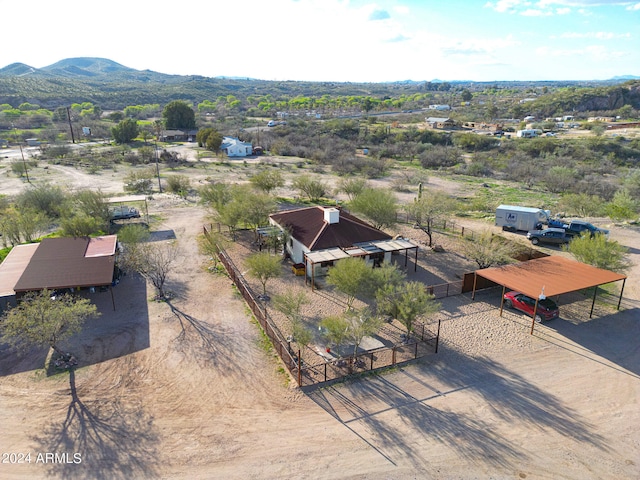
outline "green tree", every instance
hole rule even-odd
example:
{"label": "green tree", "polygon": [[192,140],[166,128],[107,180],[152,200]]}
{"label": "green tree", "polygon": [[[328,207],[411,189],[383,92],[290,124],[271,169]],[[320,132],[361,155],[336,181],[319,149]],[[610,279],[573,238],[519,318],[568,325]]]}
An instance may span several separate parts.
{"label": "green tree", "polygon": [[215,270],[219,271],[220,258],[219,257],[220,252],[225,248],[227,241],[221,234],[210,230],[208,233],[200,235],[198,238],[198,245],[201,253],[208,256],[213,263]]}
{"label": "green tree", "polygon": [[349,178],[341,178],[338,185],[337,192],[344,192],[348,197],[350,201],[351,201],[365,189],[369,185],[366,179],[358,177],[353,177]]}
{"label": "green tree", "polygon": [[185,175],[170,175],[166,177],[166,191],[177,194],[181,197],[186,198],[191,188],[191,185],[189,177]]}
{"label": "green tree", "polygon": [[490,230],[485,230],[472,237],[465,237],[463,247],[464,255],[475,262],[480,269],[487,268],[492,266],[510,263],[513,261],[511,257],[513,249],[503,238],[498,235],[494,235]]}
{"label": "green tree", "polygon": [[349,204],[352,210],[365,216],[371,221],[373,226],[378,229],[389,227],[395,223],[398,209],[396,197],[392,191],[388,189],[376,188],[364,188]]}
{"label": "green tree", "polygon": [[99,231],[101,228],[96,218],[90,216],[83,212],[73,211],[62,217],[60,224],[63,235],[67,236],[78,237],[89,236],[94,233]]}
{"label": "green tree", "polygon": [[348,337],[348,333],[349,324],[344,313],[337,315],[329,316],[322,319],[319,326],[324,333],[323,335],[328,342],[334,345],[338,348],[346,343]]}
{"label": "green tree", "polygon": [[613,199],[604,207],[607,214],[612,220],[617,221],[637,219],[638,215],[639,201],[631,196],[628,190],[624,189],[619,189],[614,195]]}
{"label": "green tree", "polygon": [[27,207],[14,206],[3,211],[0,217],[0,232],[2,235],[2,241],[5,246],[8,244],[16,245],[23,242],[33,242],[40,234],[44,233],[51,223],[50,219],[43,212]]}
{"label": "green tree", "polygon": [[563,212],[568,215],[576,215],[584,217],[589,216],[598,216],[604,212],[602,207],[604,200],[600,197],[596,195],[592,195],[585,193],[569,193],[562,196],[558,203],[557,207],[558,211]]}
{"label": "green tree", "polygon": [[216,210],[215,219],[223,225],[227,226],[233,240],[235,240],[237,227],[243,219],[245,214],[243,201],[237,199],[233,199],[227,203],[219,205]]}
{"label": "green tree", "polygon": [[263,170],[249,178],[252,185],[268,194],[276,188],[283,187],[285,183],[283,175],[278,170]]}
{"label": "green tree", "polygon": [[429,191],[404,206],[406,212],[415,219],[416,225],[426,233],[429,239],[429,246],[433,246],[433,228],[436,223],[452,213],[457,209],[457,203],[452,198],[442,191]]}
{"label": "green tree", "polygon": [[427,292],[424,284],[417,282],[405,282],[398,290],[397,301],[395,307],[397,311],[396,318],[406,326],[408,335],[412,332],[414,323],[417,318],[421,316],[427,316],[437,312],[440,308],[440,304],[435,301],[435,297]]}
{"label": "green tree", "polygon": [[45,289],[39,292],[31,292],[26,294],[17,306],[4,313],[1,323],[3,340],[17,347],[42,346],[48,346],[58,353],[63,354],[57,345],[80,331],[86,319],[99,316],[96,306],[90,303],[89,299],[77,298],[67,295],[61,295],[52,300],[52,292]]}
{"label": "green tree", "polygon": [[61,187],[52,185],[47,183],[36,186],[30,186],[19,194],[16,198],[15,203],[21,209],[30,209],[36,211],[43,212],[47,217],[56,219],[60,214],[62,206],[64,205],[68,195],[63,191]]}
{"label": "green tree", "polygon": [[201,187],[198,191],[201,202],[215,209],[218,209],[230,202],[233,198],[231,187],[225,183],[219,182],[217,183],[209,183]]}
{"label": "green tree", "polygon": [[188,130],[196,128],[195,113],[190,104],[184,101],[176,100],[167,104],[163,109],[162,116],[164,120],[165,128],[170,129],[179,129]]}
{"label": "green tree", "polygon": [[300,192],[302,196],[306,196],[312,202],[316,202],[326,195],[327,191],[327,186],[323,181],[313,178],[309,175],[304,174],[294,179],[292,183],[292,187]]}
{"label": "green tree", "polygon": [[147,227],[139,224],[124,225],[118,232],[118,239],[121,243],[126,245],[139,244],[148,241],[150,237],[150,233]]}
{"label": "green tree", "polygon": [[266,283],[272,278],[278,277],[281,273],[281,261],[279,257],[273,256],[266,252],[258,252],[247,257],[246,262],[250,275],[259,280],[263,288],[263,295],[266,295]]}
{"label": "green tree", "polygon": [[351,310],[356,297],[370,293],[372,284],[371,280],[374,274],[373,269],[366,264],[361,258],[348,258],[337,261],[334,266],[329,269],[327,277],[327,283],[333,286],[347,297],[346,302],[347,310]]}
{"label": "green tree", "polygon": [[301,315],[302,306],[309,303],[309,299],[305,292],[299,291],[289,291],[289,292],[279,295],[274,296],[273,301],[273,307],[281,313],[294,324],[302,321],[302,313]]}
{"label": "green tree", "polygon": [[268,224],[269,215],[276,209],[276,204],[274,198],[269,195],[255,191],[245,185],[235,186],[232,190],[233,198],[232,203],[236,203],[242,213],[241,220],[248,226],[253,229],[257,237],[257,228],[264,225]]}
{"label": "green tree", "polygon": [[291,323],[291,331],[293,339],[301,348],[309,344],[313,339],[313,333],[304,325],[301,310],[303,305],[309,302],[306,293],[299,291],[297,292],[290,292],[280,295],[276,295],[273,299],[273,307],[284,315]]}
{"label": "green tree", "polygon": [[128,118],[121,121],[115,126],[111,128],[111,133],[114,139],[117,144],[124,144],[132,142],[139,134],[139,129],[137,121],[133,119]]}
{"label": "green tree", "polygon": [[100,190],[95,190],[83,189],[73,194],[70,200],[73,209],[83,213],[87,216],[94,219],[99,230],[107,231],[111,216],[107,199],[107,195]]}
{"label": "green tree", "polygon": [[357,355],[358,349],[364,337],[375,333],[379,330],[383,323],[383,319],[378,316],[373,314],[368,308],[358,310],[353,310],[347,311],[338,316],[328,317],[322,320],[320,325],[325,331],[325,338],[329,341],[339,346],[345,344],[348,340],[353,346],[353,356]]}
{"label": "green tree", "polygon": [[615,241],[608,240],[606,236],[602,234],[597,234],[593,236],[584,233],[582,236],[574,238],[569,244],[562,248],[570,253],[579,261],[602,269],[611,270],[616,272],[623,273],[632,266],[628,257],[627,258],[628,248]]}

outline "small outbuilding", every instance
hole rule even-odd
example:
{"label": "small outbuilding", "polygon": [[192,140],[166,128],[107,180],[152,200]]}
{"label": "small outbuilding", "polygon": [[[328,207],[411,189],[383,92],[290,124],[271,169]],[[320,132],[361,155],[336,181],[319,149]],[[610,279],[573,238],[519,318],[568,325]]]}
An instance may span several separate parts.
{"label": "small outbuilding", "polygon": [[100,237],[46,238],[39,243],[15,246],[0,266],[0,291],[6,303],[28,292],[46,289],[55,290],[97,287],[110,287],[114,281],[117,235],[109,235]]}

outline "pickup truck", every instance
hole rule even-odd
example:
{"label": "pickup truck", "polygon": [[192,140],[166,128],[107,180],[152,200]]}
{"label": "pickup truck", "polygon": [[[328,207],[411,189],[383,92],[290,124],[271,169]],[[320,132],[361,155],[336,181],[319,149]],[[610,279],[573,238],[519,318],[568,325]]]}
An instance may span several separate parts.
{"label": "pickup truck", "polygon": [[558,220],[549,220],[549,227],[564,229],[568,236],[579,236],[588,231],[591,237],[596,234],[601,233],[607,236],[609,235],[609,230],[599,228],[587,222],[579,220],[573,220],[569,223],[564,223]]}
{"label": "pickup truck", "polygon": [[573,237],[573,235],[568,234],[565,229],[559,228],[548,228],[540,230],[532,230],[527,233],[527,239],[529,239],[533,245],[543,244],[562,245],[570,242]]}

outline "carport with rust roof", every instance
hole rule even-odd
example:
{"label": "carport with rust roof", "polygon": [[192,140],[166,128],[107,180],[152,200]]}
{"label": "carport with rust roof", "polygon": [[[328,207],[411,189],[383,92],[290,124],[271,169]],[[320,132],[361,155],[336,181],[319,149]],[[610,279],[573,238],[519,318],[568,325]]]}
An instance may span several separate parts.
{"label": "carport with rust roof", "polygon": [[[617,307],[619,309],[627,276],[595,267],[559,256],[544,257],[514,264],[477,270],[474,274],[474,282],[472,298],[475,299],[475,293],[478,275],[503,287],[500,308],[500,316],[502,316],[505,292],[507,288],[524,294],[536,300],[534,313],[537,308],[538,300],[545,297],[551,297],[622,280],[622,285]],[[592,318],[597,291],[597,287],[594,292],[590,314],[590,318]],[[531,334],[533,333],[535,322],[535,313],[532,320]]]}

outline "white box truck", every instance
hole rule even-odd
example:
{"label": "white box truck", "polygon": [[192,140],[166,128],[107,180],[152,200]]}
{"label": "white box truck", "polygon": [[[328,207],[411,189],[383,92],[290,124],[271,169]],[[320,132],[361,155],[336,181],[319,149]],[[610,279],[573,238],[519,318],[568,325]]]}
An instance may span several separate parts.
{"label": "white box truck", "polygon": [[536,208],[516,206],[506,205],[500,205],[496,210],[496,225],[501,227],[506,231],[528,231],[541,229],[543,225],[548,223],[551,215],[551,211]]}

